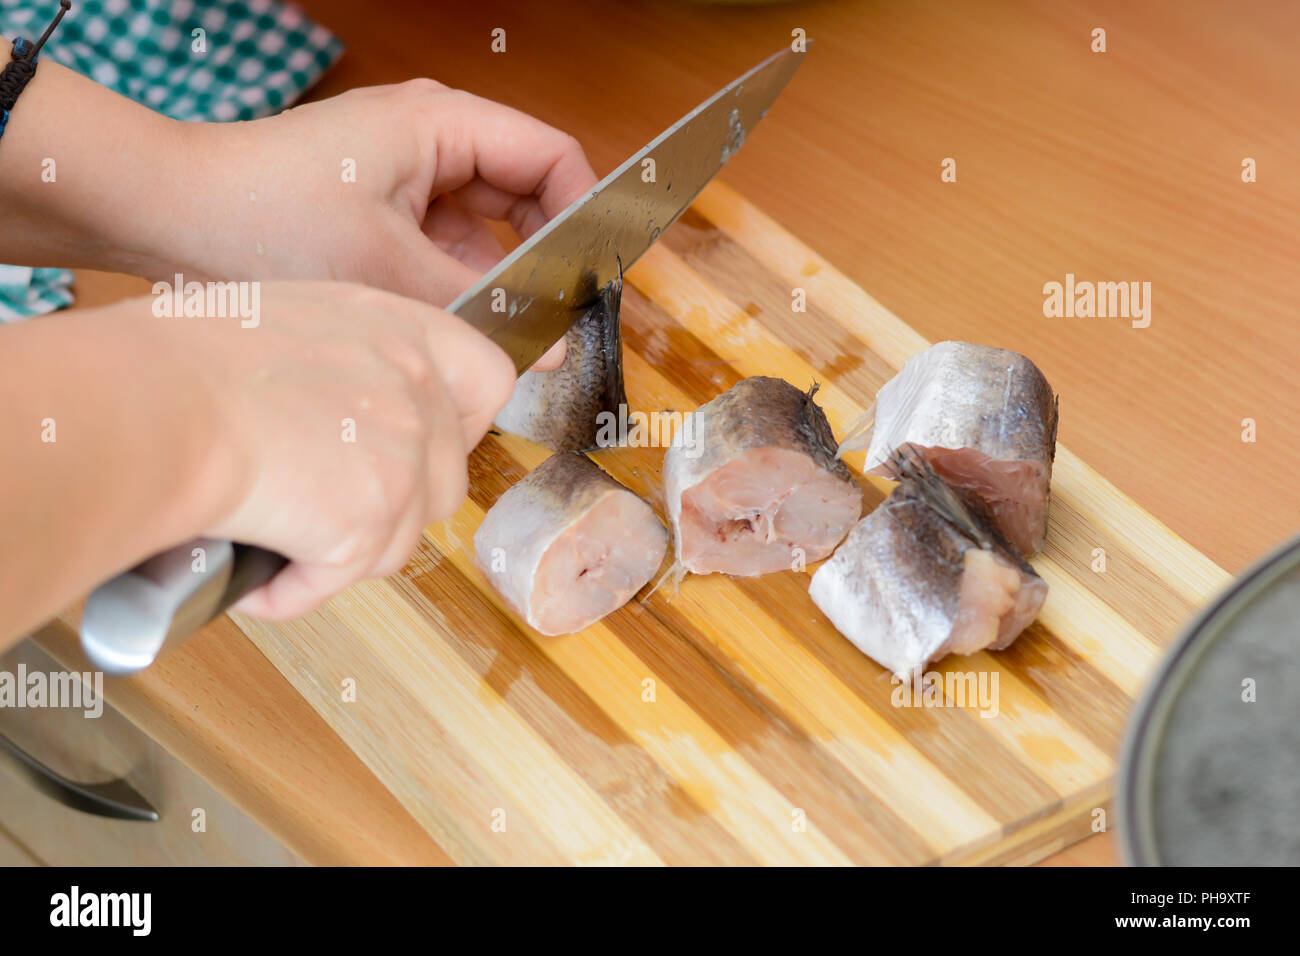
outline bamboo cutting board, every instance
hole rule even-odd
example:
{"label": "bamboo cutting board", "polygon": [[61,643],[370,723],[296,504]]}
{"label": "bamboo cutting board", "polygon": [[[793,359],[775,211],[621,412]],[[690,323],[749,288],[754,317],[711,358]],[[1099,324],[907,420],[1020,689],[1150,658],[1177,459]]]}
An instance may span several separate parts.
{"label": "bamboo cutting board", "polygon": [[[1165,640],[1229,577],[1070,453],[1058,447],[1047,545],[1033,563],[1052,588],[1040,619],[1007,651],[939,661],[931,670],[997,672],[997,716],[984,717],[976,707],[895,706],[889,677],[836,632],[807,596],[809,569],[757,578],[689,577],[674,596],[668,588],[639,598],[579,635],[541,638],[507,609],[473,566],[472,537],[487,507],[549,452],[518,438],[490,435],[470,460],[471,498],[452,521],[429,529],[410,565],[394,578],[360,584],[305,619],[275,624],[238,618],[239,625],[454,859],[467,864],[905,864],[1033,861],[1104,824],[1124,721]],[[729,188],[716,181],[630,272],[622,309],[628,401],[640,411],[691,410],[750,374],[779,375],[801,387],[822,382],[818,398],[839,435],[902,363],[929,343]],[[662,511],[661,448],[622,448],[592,457]],[[889,484],[867,481],[867,508],[882,501]],[[791,309],[796,287],[806,291],[807,313]],[[1083,414],[1066,395],[1061,415]]]}

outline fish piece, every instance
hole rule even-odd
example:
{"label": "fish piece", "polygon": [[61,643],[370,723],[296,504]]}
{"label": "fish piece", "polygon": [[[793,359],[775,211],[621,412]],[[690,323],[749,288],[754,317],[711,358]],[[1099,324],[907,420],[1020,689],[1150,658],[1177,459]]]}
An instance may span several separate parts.
{"label": "fish piece", "polygon": [[806,563],[827,557],[861,514],[862,490],[845,465],[835,457],[836,442],[824,413],[814,400],[818,385],[805,393],[780,378],[749,377],[687,416],[666,454],[664,464],[665,495],[679,566],[687,571],[751,576],[792,568],[799,547]]}
{"label": "fish piece", "polygon": [[566,358],[560,367],[548,372],[525,371],[520,377],[511,398],[493,422],[503,432],[519,435],[556,451],[584,451],[617,443],[615,427],[601,435],[602,412],[614,417],[609,421],[616,426],[621,411],[626,414],[627,399],[624,384],[620,318],[622,273],[599,292],[595,304],[566,332]]}
{"label": "fish piece", "polygon": [[889,462],[902,481],[883,504],[857,523],[830,560],[816,571],[810,585],[810,596],[843,635],[876,662],[903,678],[949,653],[965,654],[1006,648],[1033,621],[1046,599],[1048,585],[1000,533],[983,501],[972,492],[947,485],[930,466],[920,449],[904,444]]}
{"label": "fish piece", "polygon": [[665,527],[650,505],[606,473],[586,456],[575,452],[556,453],[505,492],[489,510],[474,537],[476,564],[503,598],[531,627],[548,636],[579,631],[625,604],[653,576],[666,554],[668,539]]}
{"label": "fish piece", "polygon": [[[879,390],[874,407],[874,425],[864,467],[867,473],[893,477],[888,460],[900,445],[913,444],[948,483],[976,492],[988,505],[1002,534],[1026,556],[1041,549],[1046,531],[1049,493],[1058,419],[1058,401],[1040,370],[1028,359],[1015,351],[949,340],[937,344],[908,360],[900,372]],[[843,446],[854,447],[852,437]]]}

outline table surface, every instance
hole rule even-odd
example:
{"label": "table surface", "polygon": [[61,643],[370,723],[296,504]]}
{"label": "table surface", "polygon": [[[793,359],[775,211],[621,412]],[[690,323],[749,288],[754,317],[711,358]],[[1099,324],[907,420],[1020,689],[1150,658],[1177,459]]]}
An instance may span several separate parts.
{"label": "table surface", "polygon": [[[722,177],[929,339],[959,338],[1018,349],[1036,360],[1061,396],[1061,441],[1217,563],[1235,573],[1300,527],[1292,481],[1300,465],[1292,364],[1300,349],[1293,297],[1300,275],[1297,235],[1300,71],[1292,55],[1300,8],[1289,3],[1039,2],[991,4],[825,2],[748,6],[634,2],[460,2],[307,0],[308,12],[343,38],[350,50],[311,97],[423,75],[511,104],[576,135],[601,176],[710,93],[777,49],[800,27],[817,42],[792,84]],[[310,708],[284,703],[294,690],[228,622],[220,622],[119,690],[133,718],[308,858],[440,862],[446,859]],[[1150,282],[1151,325],[1136,329],[1124,318],[1045,318],[1043,284],[1077,280]],[[79,304],[90,305],[146,289],[140,280],[82,272]],[[1114,840],[1103,834],[1066,849],[1046,861],[1067,866],[1116,863]],[[1248,478],[1248,495],[1209,495],[1229,475]],[[507,52],[491,53],[491,30],[506,29]],[[956,159],[957,182],[940,181],[944,159]],[[1107,52],[1092,52],[1092,30],[1105,28]],[[1254,158],[1258,181],[1242,182],[1242,163]],[[1244,419],[1254,420],[1256,441],[1243,441]]]}

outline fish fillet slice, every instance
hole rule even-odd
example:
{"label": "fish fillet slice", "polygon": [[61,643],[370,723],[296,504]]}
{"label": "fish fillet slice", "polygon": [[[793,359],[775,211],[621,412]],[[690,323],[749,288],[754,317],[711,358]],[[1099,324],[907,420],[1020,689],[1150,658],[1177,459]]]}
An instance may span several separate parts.
{"label": "fish fillet slice", "polygon": [[[1057,428],[1057,401],[1041,371],[1028,359],[1014,351],[951,341],[937,344],[908,360],[900,372],[879,390],[874,405],[874,423],[864,468],[868,473],[894,478],[888,462],[895,449],[911,443],[949,484],[975,492],[986,503],[1003,534],[1025,556],[1041,549],[1046,531],[1049,491]],[[843,448],[855,447],[851,437]]]}
{"label": "fish fillet slice", "polygon": [[651,507],[583,455],[567,452],[556,454],[507,491],[488,512],[475,535],[475,563],[511,607],[535,629],[548,636],[579,631],[625,604],[655,574],[667,550],[667,531]]}
{"label": "fish fillet slice", "polygon": [[679,567],[698,574],[718,572],[748,577],[792,568],[798,562],[815,562],[827,556],[861,514],[861,489],[844,464],[834,458],[835,442],[825,415],[813,399],[817,386],[806,393],[778,378],[756,377],[746,379],[689,415],[665,456],[664,472],[667,503]]}
{"label": "fish fillet slice", "polygon": [[1047,596],[1048,586],[999,533],[982,503],[974,494],[947,486],[917,449],[904,445],[890,461],[902,481],[883,505],[857,523],[832,558],[814,573],[809,592],[816,604],[854,645],[887,669],[903,678],[949,653],[965,654],[1006,648],[1033,621]]}

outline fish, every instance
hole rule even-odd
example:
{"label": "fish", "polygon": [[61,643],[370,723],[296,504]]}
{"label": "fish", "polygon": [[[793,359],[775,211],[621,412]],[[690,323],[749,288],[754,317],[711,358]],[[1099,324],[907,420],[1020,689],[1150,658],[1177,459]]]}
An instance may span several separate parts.
{"label": "fish", "polygon": [[560,367],[548,372],[525,371],[520,377],[511,397],[492,423],[498,430],[523,437],[556,451],[586,451],[617,444],[616,429],[617,416],[626,415],[627,403],[623,370],[620,312],[623,283],[621,269],[617,276],[597,293],[596,301],[566,333],[566,356]]}
{"label": "fish", "polygon": [[508,605],[534,629],[548,637],[579,631],[624,605],[646,584],[662,564],[668,548],[668,532],[653,508],[584,455],[573,451],[556,453],[505,492],[487,512],[474,537],[475,563]]}
{"label": "fish", "polygon": [[827,557],[862,513],[862,489],[845,464],[835,457],[837,443],[822,408],[815,402],[816,383],[806,393],[780,378],[760,376],[747,378],[685,417],[664,457],[664,482],[666,503],[675,546],[676,568],[698,574],[718,573],[752,576],[798,567]]}
{"label": "fish", "polygon": [[949,485],[931,466],[922,450],[906,443],[891,456],[890,467],[901,479],[886,501],[857,523],[832,557],[815,572],[810,583],[810,597],[837,629],[862,652],[902,679],[949,653],[964,654],[1007,648],[1037,616],[1047,597],[1048,585],[998,529],[986,504],[975,492]]}
{"label": "fish", "polygon": [[863,468],[867,473],[893,478],[889,464],[893,452],[904,444],[914,445],[949,484],[976,492],[990,508],[1000,530],[1026,557],[1042,549],[1045,537],[1060,403],[1041,371],[1027,357],[1010,350],[948,340],[935,345],[908,360],[898,374],[879,390],[873,408],[851,428],[839,452],[862,448],[867,430],[871,435]]}

